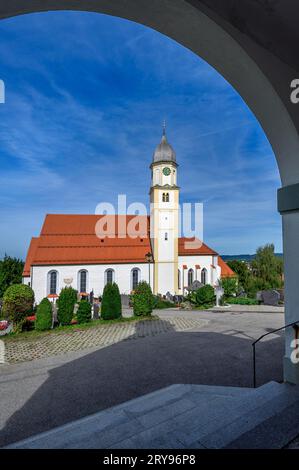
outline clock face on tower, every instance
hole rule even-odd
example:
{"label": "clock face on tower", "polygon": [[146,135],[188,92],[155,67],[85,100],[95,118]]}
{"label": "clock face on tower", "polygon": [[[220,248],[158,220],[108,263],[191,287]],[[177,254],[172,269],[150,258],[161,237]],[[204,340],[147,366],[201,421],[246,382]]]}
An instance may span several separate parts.
{"label": "clock face on tower", "polygon": [[163,168],[163,173],[165,176],[169,176],[171,172],[170,168],[166,167]]}

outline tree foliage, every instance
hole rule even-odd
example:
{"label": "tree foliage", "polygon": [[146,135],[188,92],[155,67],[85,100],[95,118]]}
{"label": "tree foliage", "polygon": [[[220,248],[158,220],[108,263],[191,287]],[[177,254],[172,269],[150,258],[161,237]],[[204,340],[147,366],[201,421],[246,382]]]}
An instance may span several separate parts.
{"label": "tree foliage", "polygon": [[66,287],[61,290],[57,303],[58,309],[57,314],[58,322],[62,325],[66,325],[70,324],[73,317],[74,309],[75,304],[77,300],[77,291],[71,287]]}
{"label": "tree foliage", "polygon": [[52,325],[52,305],[48,298],[44,298],[37,307],[35,325],[35,329],[39,331],[43,331],[51,329]]}
{"label": "tree foliage", "polygon": [[134,315],[139,316],[147,316],[151,314],[153,309],[154,301],[154,297],[150,285],[146,281],[142,281],[138,283],[138,284],[131,297],[133,308]]}
{"label": "tree foliage", "polygon": [[101,316],[104,320],[108,320],[120,318],[122,313],[121,302],[121,298],[118,286],[116,283],[107,283],[104,289],[103,294],[101,308]]}
{"label": "tree foliage", "polygon": [[15,331],[22,327],[26,317],[32,312],[34,300],[34,292],[29,286],[21,284],[18,284],[9,286],[4,294],[3,298],[3,302],[2,313],[4,317],[14,323]]}
{"label": "tree foliage", "polygon": [[86,323],[91,321],[91,304],[86,300],[81,300],[79,304],[79,307],[77,313],[77,320],[79,324]]}
{"label": "tree foliage", "polygon": [[196,305],[201,306],[205,306],[210,307],[208,306],[213,306],[215,302],[215,295],[213,287],[210,285],[205,285],[197,290],[196,292],[195,290],[195,295]]}
{"label": "tree foliage", "polygon": [[227,263],[236,274],[237,274],[239,282],[239,289],[243,288],[248,296],[254,298],[256,295],[257,291],[283,287],[283,260],[275,255],[274,244],[266,244],[266,245],[257,249],[255,257],[251,263],[239,260],[228,261]]}
{"label": "tree foliage", "polygon": [[227,298],[236,295],[236,294],[238,290],[238,278],[236,277],[226,277],[221,279],[221,285],[224,291],[224,297]]}
{"label": "tree foliage", "polygon": [[22,280],[22,274],[24,266],[24,262],[22,260],[5,255],[5,256],[0,262],[0,298],[2,298],[7,288],[12,285],[17,284],[21,284]]}
{"label": "tree foliage", "polygon": [[275,250],[273,244],[268,244],[263,247],[258,247],[255,258],[252,262],[252,271],[257,280],[257,284],[260,290],[275,288],[281,287],[282,283],[281,277],[282,271],[282,260],[275,256]]}

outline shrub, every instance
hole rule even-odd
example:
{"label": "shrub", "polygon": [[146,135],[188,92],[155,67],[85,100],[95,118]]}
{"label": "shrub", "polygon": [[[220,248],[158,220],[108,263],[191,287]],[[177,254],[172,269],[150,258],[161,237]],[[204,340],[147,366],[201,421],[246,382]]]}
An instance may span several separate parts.
{"label": "shrub", "polygon": [[3,316],[14,323],[14,331],[21,331],[27,315],[32,312],[34,300],[34,293],[32,289],[27,285],[19,284],[8,287],[4,294],[3,299],[3,309],[2,307]]}
{"label": "shrub", "polygon": [[163,299],[159,296],[154,296],[153,301],[153,308],[155,309],[159,309],[172,308],[176,305],[174,303],[169,301],[165,299]]}
{"label": "shrub", "polygon": [[255,299],[242,297],[231,297],[233,298],[228,298],[226,302],[230,304],[243,305],[258,305],[259,302]]}
{"label": "shrub", "polygon": [[104,320],[108,320],[120,318],[122,313],[121,306],[121,298],[120,294],[119,289],[116,283],[108,283],[105,287],[103,292],[101,308],[101,316]]}
{"label": "shrub", "polygon": [[154,303],[154,297],[150,285],[145,281],[141,281],[137,286],[134,292],[131,297],[132,299],[132,303],[133,307],[134,315],[139,316],[146,316],[151,314],[153,309]]}
{"label": "shrub", "polygon": [[73,317],[74,307],[77,300],[77,291],[71,287],[66,287],[62,289],[57,302],[58,309],[57,314],[58,322],[62,325],[69,325]]}
{"label": "shrub", "polygon": [[79,307],[77,313],[77,320],[79,324],[86,323],[91,321],[91,304],[86,300],[81,300],[79,304]]}
{"label": "shrub", "polygon": [[214,305],[215,301],[215,296],[213,287],[210,285],[205,285],[197,290],[195,293],[196,304],[199,306],[210,306]]}
{"label": "shrub", "polygon": [[221,286],[223,289],[225,298],[230,297],[237,293],[238,287],[238,281],[237,277],[226,277],[221,279]]}
{"label": "shrub", "polygon": [[51,303],[48,298],[44,298],[40,303],[37,308],[35,324],[35,329],[39,331],[42,331],[51,329],[52,325],[52,307]]}

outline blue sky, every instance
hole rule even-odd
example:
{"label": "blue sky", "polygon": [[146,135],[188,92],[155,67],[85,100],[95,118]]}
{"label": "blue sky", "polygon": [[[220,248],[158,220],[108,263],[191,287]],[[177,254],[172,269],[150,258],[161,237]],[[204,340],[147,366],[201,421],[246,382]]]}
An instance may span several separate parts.
{"label": "blue sky", "polygon": [[154,148],[160,142],[162,122],[166,118],[168,139],[176,150],[179,166],[179,184],[181,188],[181,202],[204,202],[204,241],[222,254],[254,253],[257,246],[270,242],[275,243],[276,251],[281,251],[281,222],[276,210],[276,193],[280,180],[272,149],[258,122],[238,94],[213,68],[176,42],[146,27],[124,20],[97,14],[78,12],[53,12],[16,17],[0,22],[0,77],[6,83],[6,103],[0,106],[0,195],[1,201],[0,254],[24,257],[31,237],[38,235],[46,213],[94,213],[97,203],[104,201],[115,203],[117,194],[127,194],[128,203],[139,201],[147,204],[150,181],[149,166]]}

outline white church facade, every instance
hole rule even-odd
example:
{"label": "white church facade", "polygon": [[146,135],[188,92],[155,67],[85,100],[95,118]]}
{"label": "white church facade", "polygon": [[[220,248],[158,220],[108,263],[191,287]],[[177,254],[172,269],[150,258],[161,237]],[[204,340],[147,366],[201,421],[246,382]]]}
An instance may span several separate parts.
{"label": "white church facade", "polygon": [[[70,285],[83,294],[93,293],[96,297],[102,294],[105,284],[109,282],[116,282],[122,294],[129,294],[142,279],[149,282],[155,294],[183,295],[196,279],[203,284],[217,285],[222,277],[234,276],[233,272],[215,251],[199,241],[179,237],[179,188],[177,184],[177,175],[178,167],[174,150],[168,142],[164,128],[161,142],[155,150],[151,167],[152,176],[150,192],[150,216],[110,215],[81,215],[47,214],[39,237],[32,238],[27,255],[23,275],[23,283],[31,285],[35,293],[37,304],[45,297],[56,298],[63,287]],[[143,227],[137,236],[131,236],[130,225],[136,226],[136,222],[138,227]],[[98,231],[99,226],[112,227],[108,235]]]}

